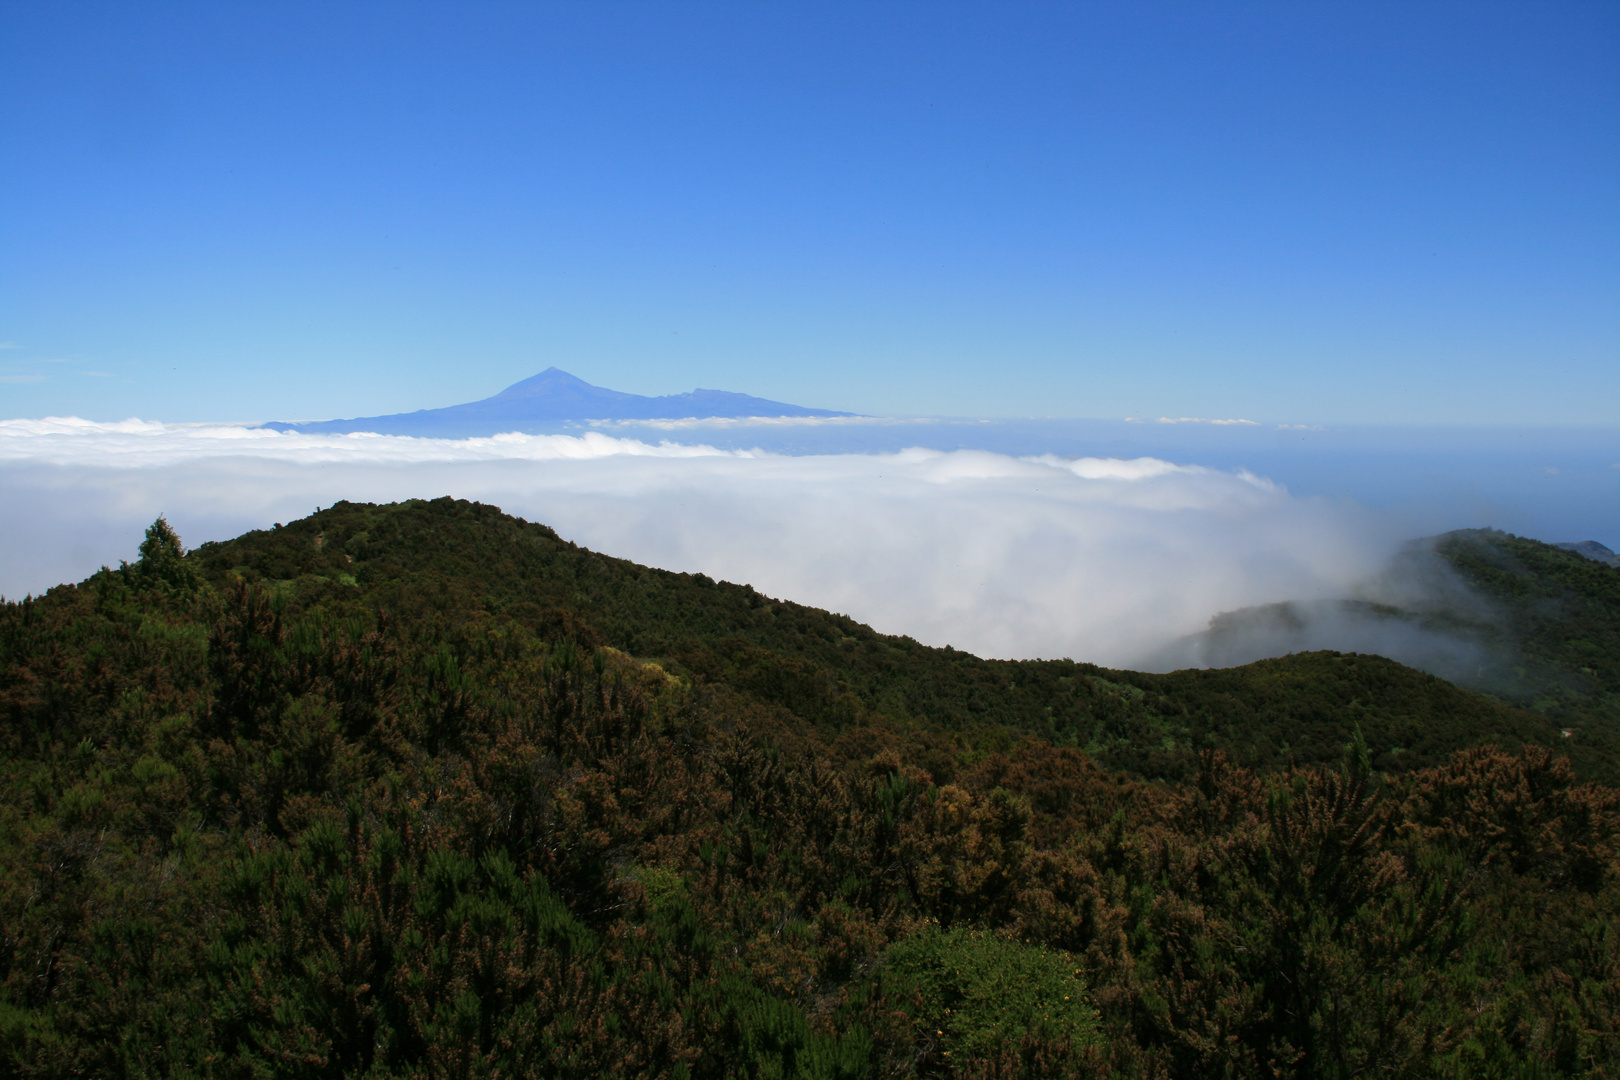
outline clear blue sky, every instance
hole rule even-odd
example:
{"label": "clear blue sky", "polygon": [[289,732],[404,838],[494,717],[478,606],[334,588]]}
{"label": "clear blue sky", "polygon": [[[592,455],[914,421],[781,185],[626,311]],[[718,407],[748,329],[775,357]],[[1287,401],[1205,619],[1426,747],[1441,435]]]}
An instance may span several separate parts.
{"label": "clear blue sky", "polygon": [[0,3],[0,367],[0,415],[188,420],[298,418],[397,411],[479,398],[552,364],[611,387],[652,394],[714,386],[818,406],[900,414],[1243,417],[1290,422],[1620,423],[1620,4],[888,4],[84,4]]}

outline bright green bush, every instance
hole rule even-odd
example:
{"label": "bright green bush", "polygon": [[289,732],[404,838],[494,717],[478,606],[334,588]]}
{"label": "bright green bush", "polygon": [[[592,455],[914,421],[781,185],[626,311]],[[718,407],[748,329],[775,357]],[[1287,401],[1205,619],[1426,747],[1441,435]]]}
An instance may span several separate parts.
{"label": "bright green bush", "polygon": [[1079,959],[1063,951],[1018,941],[995,931],[960,927],[944,930],[931,923],[886,949],[879,972],[885,995],[912,1004],[915,1020],[925,1029],[932,1028],[948,1053],[975,1057],[993,1055],[999,1048],[1018,1045],[1030,1037],[1080,1046],[1095,1042],[1096,1011],[1089,1005]]}

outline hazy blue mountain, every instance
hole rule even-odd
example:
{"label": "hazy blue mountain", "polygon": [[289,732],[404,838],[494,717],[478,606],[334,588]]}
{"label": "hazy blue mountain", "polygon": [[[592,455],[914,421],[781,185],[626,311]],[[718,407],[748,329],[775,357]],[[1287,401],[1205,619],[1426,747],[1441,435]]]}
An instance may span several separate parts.
{"label": "hazy blue mountain", "polygon": [[328,433],[374,432],[383,434],[456,438],[491,435],[504,432],[532,432],[551,429],[561,420],[635,420],[755,417],[835,417],[855,414],[798,406],[727,391],[699,389],[683,394],[652,397],[597,387],[553,366],[486,399],[465,404],[392,415],[299,423],[272,422],[263,426],[277,430]]}
{"label": "hazy blue mountain", "polygon": [[1554,544],[1553,546],[1575,552],[1588,558],[1613,566],[1620,566],[1620,556],[1606,546],[1596,541],[1587,540],[1578,542],[1566,542]]}

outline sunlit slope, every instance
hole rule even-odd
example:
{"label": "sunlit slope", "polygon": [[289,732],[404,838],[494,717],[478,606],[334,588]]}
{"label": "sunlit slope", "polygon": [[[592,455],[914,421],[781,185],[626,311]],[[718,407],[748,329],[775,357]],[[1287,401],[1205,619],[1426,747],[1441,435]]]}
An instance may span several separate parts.
{"label": "sunlit slope", "polygon": [[765,597],[749,587],[639,566],[563,542],[550,528],[507,516],[494,507],[444,498],[382,506],[341,503],[300,521],[200,548],[191,557],[218,589],[236,578],[276,586],[294,610],[385,611],[398,625],[475,623],[515,626],[539,638],[610,647],[749,700],[782,723],[812,725],[823,738],[845,732],[852,746],[868,746],[875,731],[920,745],[944,741],[963,753],[1027,734],[1086,749],[1103,765],[1143,776],[1177,778],[1190,774],[1200,749],[1220,746],[1241,762],[1263,768],[1337,760],[1359,726],[1380,769],[1391,771],[1434,765],[1455,749],[1488,742],[1554,745],[1592,778],[1616,776],[1614,755],[1598,732],[1563,736],[1557,719],[1483,697],[1381,657],[1310,653],[1219,671],[1186,671],[1163,675],[1113,671],[1070,661],[992,661],[883,634],[843,616]]}

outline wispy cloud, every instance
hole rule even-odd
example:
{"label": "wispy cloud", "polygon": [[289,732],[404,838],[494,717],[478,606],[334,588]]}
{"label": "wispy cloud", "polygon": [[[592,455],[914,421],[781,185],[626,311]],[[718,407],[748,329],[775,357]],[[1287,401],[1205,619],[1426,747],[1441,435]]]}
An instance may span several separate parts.
{"label": "wispy cloud", "polygon": [[46,381],[46,376],[39,374],[0,374],[0,383],[19,384],[28,384]]}
{"label": "wispy cloud", "polygon": [[723,429],[773,427],[841,427],[918,425],[939,423],[935,418],[861,416],[839,417],[784,417],[720,417],[673,419],[641,419],[625,420],[603,419],[585,421],[592,427],[608,429],[645,429],[675,431],[699,429]]}
{"label": "wispy cloud", "polygon": [[1019,458],[979,451],[782,456],[616,438],[600,432],[449,441],[382,436],[311,436],[221,425],[175,426],[132,420],[111,424],[56,418],[0,422],[0,496],[18,526],[0,532],[0,592],[17,596],[131,556],[146,523],[163,511],[191,544],[298,517],[339,499],[382,501],[447,494],[481,500],[553,526],[577,543],[644,563],[750,583],[769,594],[850,614],[883,630],[996,656],[1070,656],[1117,664],[1135,663],[1176,638],[1202,630],[1215,613],[1254,604],[1342,595],[1380,566],[1399,539],[1378,517],[1352,505],[1300,499],[1262,478],[1150,458]]}
{"label": "wispy cloud", "polygon": [[0,342],[0,349],[16,349],[21,347],[17,343],[9,341]]}
{"label": "wispy cloud", "polygon": [[1161,417],[1156,422],[1162,424],[1206,424],[1222,426],[1237,425],[1259,426],[1258,422],[1246,419],[1215,419],[1184,417],[1177,418]]}

